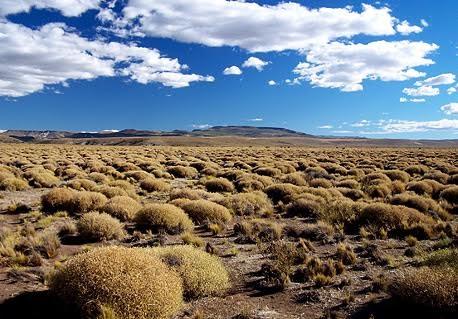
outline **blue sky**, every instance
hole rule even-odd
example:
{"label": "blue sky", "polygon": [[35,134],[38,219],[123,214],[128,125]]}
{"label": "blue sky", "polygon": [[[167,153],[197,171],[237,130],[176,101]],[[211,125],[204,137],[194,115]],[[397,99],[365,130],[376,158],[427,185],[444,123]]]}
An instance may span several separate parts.
{"label": "blue sky", "polygon": [[458,87],[455,75],[458,70],[458,1],[442,0],[440,6],[432,0],[403,1],[399,0],[379,1],[313,0],[289,2],[270,1],[182,0],[61,0],[29,0],[23,1],[5,0],[0,3],[0,130],[17,129],[94,131],[129,128],[163,130],[190,129],[215,125],[248,125],[285,127],[313,134],[401,138],[458,138]]}

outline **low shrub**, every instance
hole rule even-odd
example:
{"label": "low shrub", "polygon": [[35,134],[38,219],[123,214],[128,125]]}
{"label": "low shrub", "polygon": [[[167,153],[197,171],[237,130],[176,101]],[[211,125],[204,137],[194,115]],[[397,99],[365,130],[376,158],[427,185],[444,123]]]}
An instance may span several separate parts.
{"label": "low shrub", "polygon": [[197,200],[186,203],[182,206],[183,209],[196,224],[215,223],[221,224],[223,225],[232,219],[232,216],[227,208],[221,205],[214,203],[210,201],[201,199],[202,200]]}
{"label": "low shrub", "polygon": [[242,193],[231,195],[225,198],[221,203],[230,210],[236,215],[246,216],[251,215],[267,215],[273,212],[273,208],[271,202],[265,194],[258,191],[248,193]]}
{"label": "low shrub", "polygon": [[450,205],[454,206],[454,207],[458,206],[458,186],[452,186],[443,190],[440,194],[440,198],[445,201]]}
{"label": "low shrub", "polygon": [[78,220],[77,225],[77,229],[81,238],[90,241],[99,241],[116,239],[119,240],[123,239],[125,236],[125,232],[122,224],[118,219],[114,218],[109,215],[105,213],[90,212],[85,214]]}
{"label": "low shrub", "polygon": [[449,214],[435,201],[429,198],[417,195],[403,193],[405,194],[401,194],[394,196],[391,200],[391,204],[396,205],[401,205],[416,209],[421,212],[443,220],[448,220],[451,218]]}
{"label": "low shrub", "polygon": [[51,291],[57,296],[70,304],[76,304],[88,318],[100,317],[102,307],[110,308],[116,318],[135,319],[166,319],[176,314],[182,306],[182,288],[181,281],[177,274],[166,266],[160,259],[150,252],[144,249],[113,247],[94,248],[88,252],[74,256],[52,275],[49,283]]}
{"label": "low shrub", "polygon": [[68,182],[67,185],[69,187],[76,190],[81,190],[92,191],[96,189],[97,185],[94,181],[86,179],[75,179]]}
{"label": "low shrub", "polygon": [[294,196],[298,194],[301,190],[301,188],[297,186],[290,184],[276,184],[266,188],[264,191],[267,195],[274,203],[279,203],[277,202],[282,201],[283,203],[287,203],[291,201]]}
{"label": "low shrub", "polygon": [[416,182],[411,182],[407,184],[406,189],[406,190],[414,192],[419,195],[431,195],[433,192],[433,187],[428,183],[424,181],[420,181]]}
{"label": "low shrub", "polygon": [[286,210],[288,216],[304,217],[313,218],[317,218],[321,215],[324,208],[324,203],[316,199],[312,199],[300,198],[296,200],[287,205]]}
{"label": "low shrub", "polygon": [[72,202],[75,192],[69,189],[65,188],[56,188],[41,196],[41,200],[42,210],[48,213],[53,213],[59,211],[67,211],[71,210],[72,206]]}
{"label": "low shrub", "polygon": [[234,226],[234,233],[241,235],[244,237],[243,239],[253,242],[257,242],[258,240],[262,242],[269,242],[281,239],[282,236],[283,226],[275,222],[263,219],[251,219],[253,220],[243,221],[239,223]]}
{"label": "low shrub", "polygon": [[195,168],[191,167],[183,166],[172,166],[167,168],[167,171],[175,177],[180,178],[193,178],[197,177],[198,173],[198,172]]}
{"label": "low shrub", "polygon": [[30,187],[29,186],[27,182],[22,179],[15,177],[10,177],[4,179],[0,181],[0,190],[9,191],[21,191],[25,190]]}
{"label": "low shrub", "polygon": [[329,188],[333,187],[333,183],[328,180],[323,178],[315,178],[309,182],[309,184],[311,187],[320,188]]}
{"label": "low shrub", "polygon": [[129,221],[133,219],[137,212],[141,209],[141,205],[135,200],[127,196],[115,196],[109,200],[102,208],[101,210],[106,213],[122,221]]}
{"label": "low shrub", "polygon": [[139,228],[152,230],[157,232],[162,231],[172,234],[178,234],[183,232],[193,230],[193,223],[181,208],[175,206],[170,204],[162,204],[156,203],[146,205],[145,207],[138,211],[134,219],[135,222]]}
{"label": "low shrub", "polygon": [[107,200],[106,196],[100,193],[96,192],[80,191],[82,192],[75,192],[71,201],[71,211],[68,213],[73,213],[80,214],[99,210],[106,204]]}
{"label": "low shrub", "polygon": [[356,217],[355,222],[359,230],[359,227],[363,226],[367,228],[384,229],[390,234],[396,236],[405,236],[411,234],[411,235],[429,238],[431,235],[432,230],[431,229],[435,224],[434,220],[430,217],[423,214],[414,209],[402,206],[393,206],[388,204],[378,203],[372,203],[363,208],[361,212]]}
{"label": "low shrub", "polygon": [[224,266],[221,262],[218,257],[209,254],[191,246],[169,246],[165,247],[152,248],[152,253],[158,256],[162,261],[179,274],[183,281],[183,285],[184,293],[187,298],[196,298],[220,293],[229,288],[229,276]]}
{"label": "low shrub", "polygon": [[418,269],[407,269],[399,271],[394,275],[388,287],[389,293],[395,298],[412,305],[427,307],[436,311],[455,312],[458,306],[458,273],[450,269],[439,267],[422,267]]}
{"label": "low shrub", "polygon": [[234,185],[228,180],[224,178],[214,178],[207,180],[204,185],[209,192],[233,192],[234,190]]}
{"label": "low shrub", "polygon": [[162,180],[158,179],[150,178],[149,178],[142,180],[140,183],[140,187],[144,190],[148,192],[166,192],[170,190],[170,185],[166,182]]}

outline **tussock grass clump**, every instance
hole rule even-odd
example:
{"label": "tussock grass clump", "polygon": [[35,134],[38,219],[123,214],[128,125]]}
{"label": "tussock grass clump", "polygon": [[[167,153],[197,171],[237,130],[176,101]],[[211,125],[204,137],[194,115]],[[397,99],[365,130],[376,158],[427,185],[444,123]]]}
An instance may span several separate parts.
{"label": "tussock grass clump", "polygon": [[179,166],[172,166],[167,168],[167,171],[175,177],[180,178],[193,178],[197,177],[198,173],[198,171],[193,167],[181,166],[177,165]]}
{"label": "tussock grass clump", "polygon": [[449,214],[435,201],[429,198],[426,198],[422,196],[412,194],[408,194],[404,193],[405,194],[401,194],[394,196],[391,200],[391,204],[396,205],[401,205],[416,209],[421,212],[427,214],[431,215],[433,217],[438,217],[443,220],[448,220],[451,218]]}
{"label": "tussock grass clump", "polygon": [[11,177],[0,180],[0,190],[13,191],[20,191],[25,190],[30,187],[29,186],[27,182],[22,179],[15,177]]}
{"label": "tussock grass clump", "polygon": [[179,274],[183,281],[184,295],[188,298],[196,298],[220,293],[229,288],[229,276],[224,266],[221,262],[218,257],[209,254],[191,246],[187,245],[185,246],[173,246],[153,248],[152,253],[158,256],[162,261]]}
{"label": "tussock grass clump", "polygon": [[109,200],[102,208],[102,211],[122,221],[129,221],[133,219],[137,212],[141,209],[141,205],[135,200],[127,196],[115,196]]}
{"label": "tussock grass clump", "polygon": [[386,170],[382,172],[392,180],[390,181],[400,181],[404,183],[407,183],[410,179],[410,178],[409,174],[404,171],[398,170]]}
{"label": "tussock grass clump", "polygon": [[287,183],[292,184],[298,186],[306,186],[307,184],[307,182],[303,173],[299,172],[293,172],[295,173],[290,173],[283,176],[280,179],[282,183]]}
{"label": "tussock grass clump", "polygon": [[277,202],[281,201],[284,203],[288,203],[291,199],[301,191],[301,188],[297,186],[290,184],[276,184],[268,187],[264,190],[267,195],[274,203],[279,203]]}
{"label": "tussock grass clump", "polygon": [[91,191],[96,189],[97,188],[97,184],[94,181],[86,179],[75,179],[68,182],[67,185],[69,187],[76,190],[82,190]]}
{"label": "tussock grass clump", "polygon": [[253,170],[253,172],[259,175],[263,176],[267,176],[272,177],[277,176],[281,174],[281,172],[279,169],[272,167],[258,167]]}
{"label": "tussock grass clump", "polygon": [[123,189],[123,188],[106,185],[99,185],[94,191],[98,192],[98,193],[102,194],[108,198],[112,198],[116,196],[127,196],[129,195],[126,190]]}
{"label": "tussock grass clump", "polygon": [[81,191],[81,192],[75,192],[71,201],[71,209],[70,213],[75,213],[79,214],[100,210],[106,203],[108,199],[103,194],[96,192]]}
{"label": "tussock grass clump", "polygon": [[41,197],[41,203],[43,211],[49,213],[53,213],[59,211],[67,211],[71,210],[72,206],[72,202],[75,192],[69,189],[65,188],[55,188],[50,191],[46,194]]}
{"label": "tussock grass clump", "polygon": [[223,206],[210,201],[201,199],[202,200],[197,200],[186,203],[182,206],[183,209],[196,224],[217,223],[223,225],[232,219],[232,216],[227,208]]}
{"label": "tussock grass clump", "polygon": [[445,201],[450,205],[456,209],[456,208],[458,205],[458,186],[452,186],[443,190],[440,194],[440,198]]}
{"label": "tussock grass clump", "polygon": [[322,214],[324,207],[324,203],[317,198],[299,198],[289,204],[286,208],[287,215],[290,216],[302,217],[317,218]]}
{"label": "tussock grass clump", "polygon": [[378,203],[374,203],[366,206],[362,210],[356,217],[355,221],[357,225],[366,227],[386,230],[390,234],[396,236],[404,236],[409,234],[428,238],[431,236],[432,228],[435,224],[434,220],[430,217],[423,214],[414,209],[402,206],[393,206],[388,204]]}
{"label": "tussock grass clump", "polygon": [[170,185],[166,182],[162,180],[153,178],[146,178],[148,179],[143,179],[140,183],[140,187],[144,190],[148,192],[165,192],[170,190]]}
{"label": "tussock grass clump", "polygon": [[263,190],[267,187],[273,184],[272,178],[255,174],[243,174],[236,179],[235,182],[236,187],[239,192],[245,192],[259,190]]}
{"label": "tussock grass clump", "polygon": [[420,181],[416,182],[411,182],[407,184],[406,189],[406,190],[414,192],[419,195],[431,195],[433,192],[433,187],[428,183],[424,181]]}
{"label": "tussock grass clump", "polygon": [[262,242],[268,242],[281,239],[282,235],[283,227],[282,225],[275,222],[263,219],[251,219],[253,220],[243,221],[239,223],[234,226],[234,232],[243,236],[248,240],[252,242],[256,242],[259,240]]}
{"label": "tussock grass clump", "polygon": [[208,192],[233,192],[234,190],[234,185],[228,180],[224,178],[214,178],[207,180],[204,185]]}
{"label": "tussock grass clump", "polygon": [[334,185],[330,181],[324,178],[315,178],[309,182],[309,184],[311,187],[320,188],[330,188]]}
{"label": "tussock grass clump", "polygon": [[58,178],[50,171],[43,168],[36,167],[28,170],[24,172],[24,177],[30,181],[31,185],[33,184],[36,187],[49,188],[56,187],[60,182],[59,178]]}
{"label": "tussock grass clump", "polygon": [[431,308],[436,311],[455,312],[458,306],[458,273],[449,268],[437,267],[422,267],[418,269],[409,269],[398,271],[391,281],[388,287],[388,291],[393,297],[401,300],[409,304]]}
{"label": "tussock grass clump", "polygon": [[232,195],[225,198],[222,202],[223,205],[229,209],[235,214],[244,216],[253,215],[267,215],[273,212],[273,208],[271,202],[265,194],[258,191],[248,193],[241,193]]}
{"label": "tussock grass clump", "polygon": [[90,212],[85,214],[78,220],[77,225],[77,229],[81,237],[86,240],[93,241],[99,241],[116,239],[120,240],[125,237],[125,232],[122,224],[118,219],[114,218],[109,215],[105,213]]}
{"label": "tussock grass clump", "polygon": [[144,249],[139,249],[115,247],[106,247],[104,248],[96,248],[86,253],[77,255],[66,262],[63,267],[52,275],[50,281],[50,289],[57,296],[68,303],[77,305],[88,318],[95,318],[100,316],[102,306],[110,309],[116,318],[135,319],[167,319],[176,314],[182,305],[182,286],[181,281],[177,274],[166,266],[158,257]]}
{"label": "tussock grass clump", "polygon": [[137,213],[134,220],[138,227],[142,229],[149,229],[155,231],[165,231],[171,234],[178,234],[187,231],[191,231],[194,227],[193,223],[181,208],[175,206],[170,204],[149,204],[139,211]]}

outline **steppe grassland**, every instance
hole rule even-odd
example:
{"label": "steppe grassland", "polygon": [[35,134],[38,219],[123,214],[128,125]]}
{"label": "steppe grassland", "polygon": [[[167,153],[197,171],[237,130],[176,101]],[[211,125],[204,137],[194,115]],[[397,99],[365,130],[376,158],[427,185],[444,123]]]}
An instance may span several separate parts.
{"label": "steppe grassland", "polygon": [[[264,299],[253,300],[250,291],[274,295],[268,305],[278,313],[294,318],[294,309],[310,309],[311,317],[329,314],[330,310],[347,315],[367,306],[374,297],[405,301],[414,306],[450,314],[457,310],[458,302],[457,216],[458,212],[458,151],[453,149],[368,149],[344,148],[208,147],[130,147],[0,144],[0,263],[4,273],[40,273],[44,283],[56,297],[75,306],[83,316],[95,318],[206,318],[246,316],[255,318]],[[246,307],[242,310],[230,304],[235,295]]]}

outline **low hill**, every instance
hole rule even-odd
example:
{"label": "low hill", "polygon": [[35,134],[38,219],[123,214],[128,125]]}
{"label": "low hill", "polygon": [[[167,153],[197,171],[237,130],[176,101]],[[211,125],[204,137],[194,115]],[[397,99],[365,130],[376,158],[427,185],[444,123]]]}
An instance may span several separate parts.
{"label": "low hill", "polygon": [[13,142],[69,144],[98,145],[157,145],[180,146],[303,146],[374,147],[458,147],[458,140],[418,140],[396,139],[372,139],[357,137],[348,137],[316,136],[284,128],[268,127],[236,126],[216,126],[206,129],[194,130],[190,132],[177,130],[173,131],[160,131],[127,129],[119,131],[85,132],[53,131],[40,131],[10,130],[0,134],[0,142],[7,143]]}

